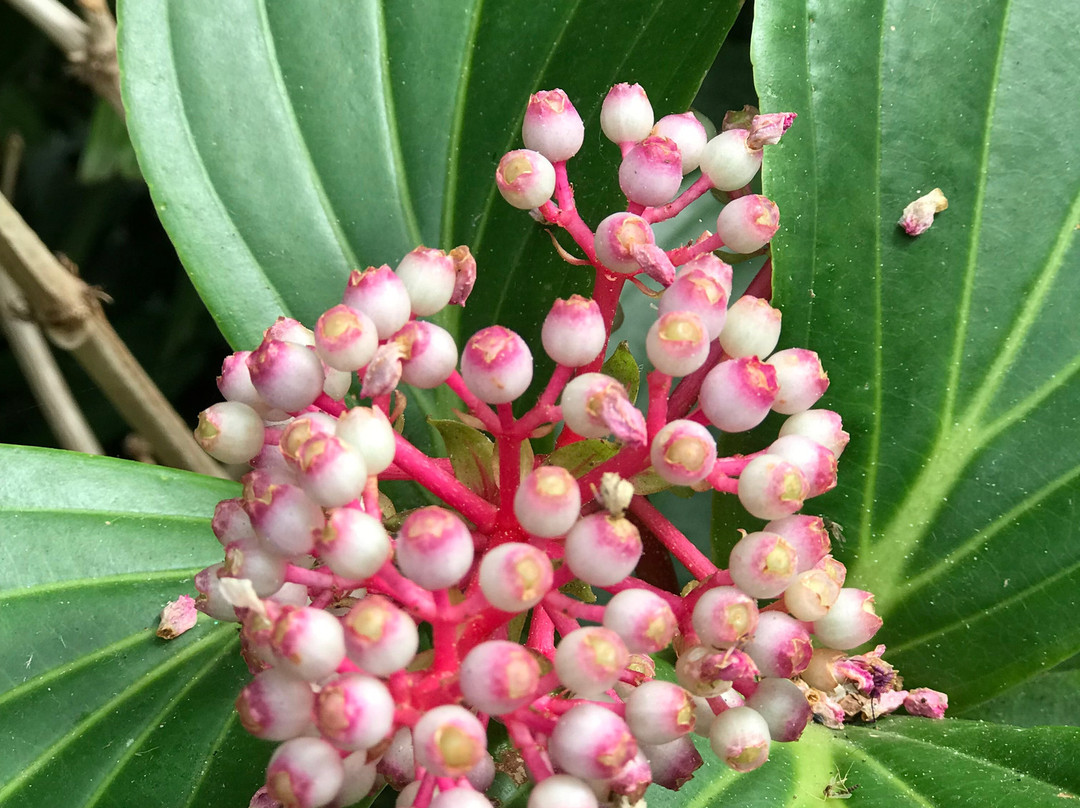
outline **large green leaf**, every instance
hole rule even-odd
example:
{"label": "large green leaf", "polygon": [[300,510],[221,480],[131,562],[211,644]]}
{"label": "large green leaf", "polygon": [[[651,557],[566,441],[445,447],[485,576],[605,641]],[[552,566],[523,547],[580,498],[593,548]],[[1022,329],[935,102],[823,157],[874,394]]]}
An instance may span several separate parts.
{"label": "large green leaf", "polygon": [[[753,56],[763,109],[794,109],[801,117],[767,160],[763,185],[782,210],[782,234],[775,242],[775,291],[785,312],[786,340],[819,350],[833,381],[826,405],[841,410],[853,439],[841,463],[841,487],[819,506],[846,528],[852,582],[876,591],[885,626],[880,636],[909,681],[948,690],[956,707],[977,703],[1080,650],[1080,539],[1077,490],[1080,450],[1075,404],[1080,392],[1080,326],[1071,308],[1080,297],[1080,171],[1080,110],[1075,91],[1080,4],[1000,0],[942,5],[934,0],[848,0],[812,4],[802,0],[762,0],[758,3]],[[938,186],[951,202],[929,231],[913,240],[895,225],[906,203]]]}
{"label": "large green leaf", "polygon": [[739,775],[727,769],[710,751],[707,741],[696,739],[705,763],[690,782],[676,793],[653,787],[647,798],[650,808],[710,808],[721,805],[757,806],[837,804],[824,799],[826,786],[833,784],[834,794],[850,788],[851,805],[870,805],[882,808],[932,808],[936,806],[983,808],[988,805],[1060,806],[1080,797],[1080,775],[1074,763],[1080,748],[1080,729],[1043,727],[1030,729],[958,720],[937,721],[889,716],[872,726],[852,727],[836,733],[813,723],[798,742],[772,745],[769,762],[755,772]]}
{"label": "large green leaf", "polygon": [[568,284],[579,286],[590,278],[557,259],[544,233],[527,215],[504,204],[494,189],[494,168],[501,154],[520,145],[520,123],[529,92],[560,85],[570,94],[590,129],[583,155],[570,163],[583,211],[595,221],[611,204],[618,150],[600,138],[596,115],[603,93],[615,81],[638,81],[648,89],[658,114],[685,110],[742,2],[723,0],[703,6],[694,0],[559,0],[553,3],[434,0],[321,4],[318,11],[290,0],[186,0],[182,2],[122,2],[120,40],[124,90],[132,139],[160,214],[195,284],[227,337],[235,346],[250,347],[276,315],[287,313],[309,323],[340,296],[348,270],[359,265],[395,262],[418,242],[446,248],[467,241],[479,260],[480,278],[461,325],[467,333],[494,320],[532,335],[547,303]]}
{"label": "large green leaf", "polygon": [[5,652],[0,655],[0,807],[244,805],[258,786],[269,746],[248,736],[238,724],[232,702],[249,673],[240,657],[236,629],[202,618],[194,629],[169,643],[154,637],[161,607],[182,593],[194,594],[190,576],[223,556],[207,522],[217,500],[237,494],[237,484],[152,466],[39,449],[0,447],[0,536],[0,634]]}

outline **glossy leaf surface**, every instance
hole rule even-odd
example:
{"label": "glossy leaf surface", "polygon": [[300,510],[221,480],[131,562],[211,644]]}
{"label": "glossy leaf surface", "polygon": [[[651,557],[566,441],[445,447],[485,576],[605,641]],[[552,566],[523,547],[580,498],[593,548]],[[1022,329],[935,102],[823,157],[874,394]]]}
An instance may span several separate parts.
{"label": "glossy leaf surface", "polygon": [[[912,683],[948,690],[955,708],[977,703],[1080,650],[1080,534],[1077,520],[1080,442],[1075,403],[1080,393],[1080,327],[1069,311],[1080,296],[1080,181],[1075,134],[1080,126],[1074,82],[1080,5],[1001,0],[943,7],[930,0],[853,0],[817,5],[798,0],[759,2],[753,54],[763,110],[796,110],[800,119],[765,161],[764,189],[781,206],[781,234],[774,243],[775,293],[784,314],[786,344],[804,345],[820,352],[833,384],[823,405],[840,409],[853,439],[841,462],[841,486],[814,507],[843,525],[849,542],[839,552],[852,564],[848,581],[876,592],[890,658]],[[905,205],[937,186],[950,204],[924,235],[909,238],[896,224]]]}
{"label": "glossy leaf surface", "polygon": [[5,641],[0,661],[0,806],[154,806],[245,805],[259,780],[271,747],[248,736],[237,723],[232,703],[247,675],[234,628],[202,618],[194,629],[169,642],[154,637],[161,608],[182,593],[194,594],[191,576],[223,555],[208,525],[215,502],[238,492],[236,484],[152,466],[37,449],[2,447],[0,453],[5,470],[0,489],[0,635]]}
{"label": "glossy leaf surface", "polygon": [[597,115],[602,95],[618,80],[645,85],[658,115],[685,110],[741,4],[736,0],[702,4],[686,0],[559,0],[551,4],[468,0],[328,4],[314,15],[306,5],[282,0],[192,0],[181,3],[122,2],[120,40],[125,94],[132,137],[157,207],[186,267],[226,336],[236,347],[251,347],[274,317],[284,312],[309,324],[339,298],[348,271],[356,266],[396,262],[419,242],[446,248],[468,242],[479,262],[479,282],[462,316],[464,334],[495,321],[534,336],[541,316],[535,307],[592,279],[558,259],[541,227],[499,199],[492,177],[500,154],[521,146],[520,125],[529,93],[558,85],[568,92],[589,128],[584,154],[570,163],[582,210],[594,223],[613,206],[618,149],[600,138]]}

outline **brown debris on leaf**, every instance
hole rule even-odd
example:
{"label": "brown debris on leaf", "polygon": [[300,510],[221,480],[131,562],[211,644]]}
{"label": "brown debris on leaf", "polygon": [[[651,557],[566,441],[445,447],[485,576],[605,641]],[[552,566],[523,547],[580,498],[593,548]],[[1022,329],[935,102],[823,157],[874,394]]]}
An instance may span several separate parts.
{"label": "brown debris on leaf", "polygon": [[927,194],[917,199],[906,206],[898,223],[909,236],[917,236],[928,230],[933,223],[935,214],[948,208],[948,201],[940,188],[936,188]]}

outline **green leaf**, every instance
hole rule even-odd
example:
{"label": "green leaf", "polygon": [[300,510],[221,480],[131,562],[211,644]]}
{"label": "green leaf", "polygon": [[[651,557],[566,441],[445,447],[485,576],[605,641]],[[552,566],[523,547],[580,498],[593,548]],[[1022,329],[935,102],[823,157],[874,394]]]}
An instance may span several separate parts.
{"label": "green leaf", "polygon": [[641,368],[630,350],[628,341],[623,340],[617,346],[612,354],[602,365],[601,372],[620,382],[625,388],[631,403],[635,403],[640,387]]}
{"label": "green leaf", "polygon": [[309,324],[339,298],[349,269],[367,264],[395,263],[419,242],[446,248],[469,242],[480,266],[479,282],[464,312],[443,318],[448,326],[459,316],[464,334],[495,321],[522,332],[532,342],[546,302],[579,289],[591,276],[558,260],[544,232],[529,216],[504,204],[494,188],[493,171],[501,154],[520,145],[520,125],[529,92],[559,85],[570,94],[591,132],[583,155],[570,164],[581,210],[594,222],[613,208],[618,148],[601,141],[596,119],[603,94],[616,81],[638,81],[646,87],[658,114],[685,110],[741,5],[738,0],[702,4],[693,0],[558,0],[552,3],[434,0],[323,4],[318,13],[292,0],[187,0],[182,3],[121,2],[119,35],[124,93],[132,139],[160,215],[197,288],[233,346],[251,347],[275,316],[286,313]]}
{"label": "green leaf", "polygon": [[834,732],[812,723],[798,742],[773,745],[768,763],[749,774],[738,774],[726,768],[711,751],[705,739],[695,738],[705,763],[692,780],[675,793],[653,786],[645,796],[650,808],[709,808],[720,805],[737,805],[752,808],[782,805],[842,805],[824,799],[825,786],[841,784],[852,791],[852,805],[871,805],[884,808],[980,807],[992,803],[1002,805],[1059,806],[1080,795],[1080,776],[1073,762],[1080,749],[1080,729],[1042,727],[1029,729],[950,719],[940,721],[890,716],[872,725]]}
{"label": "green leaf", "polygon": [[560,447],[547,456],[545,464],[559,466],[565,468],[576,478],[583,476],[594,468],[618,453],[619,448],[615,443],[602,439],[585,439]]}
{"label": "green leaf", "polygon": [[1075,667],[1076,658],[1050,670],[1045,671],[998,696],[964,712],[960,717],[974,718],[1021,726],[1056,725],[1080,726],[1080,669]]}
{"label": "green leaf", "polygon": [[[793,109],[801,117],[766,158],[764,189],[780,206],[783,228],[774,243],[774,289],[786,321],[785,342],[818,350],[833,382],[824,406],[840,410],[853,440],[841,461],[841,486],[815,506],[845,526],[851,583],[875,591],[885,625],[879,637],[909,682],[948,691],[955,708],[977,703],[1080,651],[1080,552],[1077,487],[1080,476],[1080,431],[1075,428],[1075,403],[1080,395],[1080,326],[1070,308],[1080,296],[1080,173],[1076,172],[1080,106],[1075,103],[1075,32],[1080,30],[1080,5],[1001,0],[951,6],[947,15],[935,0],[847,0],[825,4],[794,0],[759,3],[753,51],[763,110]],[[951,203],[927,233],[912,239],[895,225],[905,204],[939,186]]]}
{"label": "green leaf", "polygon": [[77,174],[79,181],[87,184],[101,182],[117,177],[122,179],[139,180],[142,176],[123,121],[112,107],[104,101],[98,101],[94,109],[87,141],[79,162]]}
{"label": "green leaf", "polygon": [[480,431],[458,421],[452,420],[429,419],[429,423],[436,428],[443,439],[457,479],[474,492],[488,500],[493,501],[498,497],[498,479],[494,464],[494,442]]}
{"label": "green leaf", "polygon": [[0,629],[5,651],[0,657],[0,807],[244,805],[260,783],[271,746],[247,735],[237,722],[232,702],[249,675],[240,655],[236,629],[202,617],[194,629],[169,642],[154,637],[161,608],[182,593],[193,594],[191,575],[222,557],[221,547],[208,527],[215,502],[238,493],[237,484],[159,467],[32,448],[0,447],[0,536]]}

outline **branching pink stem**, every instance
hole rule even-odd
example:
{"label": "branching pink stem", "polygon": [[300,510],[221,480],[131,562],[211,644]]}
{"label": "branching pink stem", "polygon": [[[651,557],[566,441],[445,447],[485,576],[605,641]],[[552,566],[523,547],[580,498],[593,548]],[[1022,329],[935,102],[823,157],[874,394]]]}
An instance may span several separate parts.
{"label": "branching pink stem", "polygon": [[555,651],[554,636],[554,626],[546,610],[538,606],[533,610],[528,637],[526,641],[526,646],[534,649],[549,659],[553,657]]}
{"label": "branching pink stem", "polygon": [[488,405],[478,399],[468,388],[459,372],[454,370],[446,382],[447,386],[460,398],[474,416],[481,421],[486,429],[494,434],[498,430],[499,424],[498,418]]}
{"label": "branching pink stem", "polygon": [[557,366],[536,405],[517,422],[515,431],[518,436],[523,438],[528,436],[532,431],[542,424],[556,422],[561,416],[560,410],[554,403],[573,374],[575,369],[561,365]]}
{"label": "branching pink stem", "polygon": [[603,589],[613,594],[630,589],[643,589],[651,592],[663,598],[673,609],[678,614],[681,602],[681,598],[677,595],[662,589],[639,579],[633,577],[629,577],[623,581],[613,585],[601,587]]}
{"label": "branching pink stem", "polygon": [[646,208],[641,214],[646,221],[653,223],[667,220],[674,217],[692,203],[714,187],[708,177],[703,174],[673,201],[663,206]]}
{"label": "branching pink stem", "polygon": [[593,485],[598,485],[604,473],[613,472],[627,480],[641,471],[649,464],[649,448],[639,448],[635,449],[623,448],[618,454],[602,463],[580,478],[578,482],[584,504],[594,500]]}
{"label": "branching pink stem", "polygon": [[565,616],[597,623],[603,623],[605,606],[597,604],[587,604],[566,595],[554,589],[544,597],[543,603],[548,611],[561,614]]}
{"label": "branching pink stem", "polygon": [[499,459],[500,489],[499,493],[500,505],[497,520],[502,527],[513,527],[516,523],[513,508],[514,499],[521,478],[521,454],[522,438],[516,428],[511,403],[497,405],[500,424],[500,430],[496,437]]}
{"label": "branching pink stem", "polygon": [[714,465],[714,468],[707,477],[706,480],[713,489],[721,493],[737,494],[738,490],[738,478],[727,476],[722,468],[718,470]]}
{"label": "branching pink stem", "polygon": [[458,661],[455,645],[456,629],[456,623],[449,620],[450,601],[446,589],[433,592],[433,598],[436,611],[436,615],[432,625],[433,631],[434,659],[432,665],[432,672],[451,672],[456,668]]}
{"label": "branching pink stem", "polygon": [[395,464],[411,478],[430,491],[474,523],[480,532],[489,533],[495,525],[498,511],[495,507],[474,493],[452,476],[430,461],[431,459],[417,449],[402,436],[395,432]]}
{"label": "branching pink stem", "polygon": [[545,779],[553,774],[552,766],[543,753],[541,747],[533,737],[531,732],[525,724],[518,720],[507,720],[506,725],[508,733],[513,744],[519,751],[533,781],[538,783]]}
{"label": "branching pink stem", "polygon": [[647,379],[649,394],[649,405],[646,425],[650,443],[655,436],[667,422],[668,401],[670,388],[672,383],[672,377],[654,370],[648,374]]}
{"label": "branching pink stem", "polygon": [[717,250],[724,245],[721,236],[714,234],[693,244],[668,251],[668,255],[674,266],[680,266],[700,255]]}
{"label": "branching pink stem", "polygon": [[577,620],[559,611],[548,609],[547,612],[558,633],[561,637],[565,637],[571,632],[581,628]]}
{"label": "branching pink stem", "polygon": [[686,568],[696,579],[703,579],[716,572],[717,568],[702,552],[645,498],[641,496],[634,496],[629,509]]}
{"label": "branching pink stem", "polygon": [[389,596],[421,620],[432,622],[436,619],[437,611],[432,593],[406,578],[397,569],[389,559],[376,575],[366,581],[365,585],[369,590]]}
{"label": "branching pink stem", "polygon": [[747,288],[745,294],[766,300],[770,300],[772,296],[772,270],[771,257],[769,257],[755,276]]}
{"label": "branching pink stem", "polygon": [[704,378],[724,357],[724,353],[718,341],[714,340],[711,344],[709,356],[701,368],[684,377],[675,388],[668,401],[668,410],[671,418],[676,419],[683,418],[694,405],[699,395]]}

